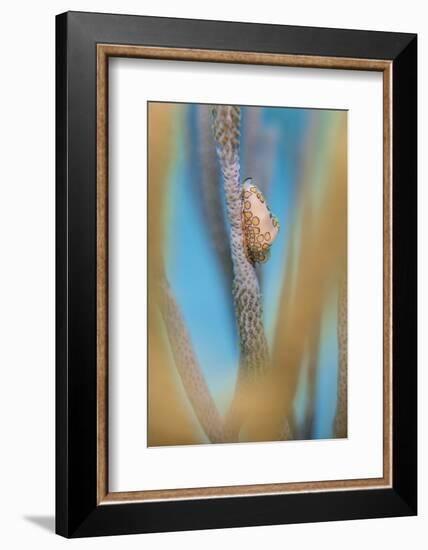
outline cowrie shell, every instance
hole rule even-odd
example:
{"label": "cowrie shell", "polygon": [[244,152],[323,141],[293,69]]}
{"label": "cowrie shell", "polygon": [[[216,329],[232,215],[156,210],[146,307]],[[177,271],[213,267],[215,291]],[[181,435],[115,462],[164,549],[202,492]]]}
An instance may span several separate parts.
{"label": "cowrie shell", "polygon": [[247,178],[243,183],[242,198],[242,223],[247,256],[252,263],[262,263],[266,262],[270,255],[270,248],[278,233],[280,227],[277,218],[273,216],[262,193],[253,182],[251,178]]}

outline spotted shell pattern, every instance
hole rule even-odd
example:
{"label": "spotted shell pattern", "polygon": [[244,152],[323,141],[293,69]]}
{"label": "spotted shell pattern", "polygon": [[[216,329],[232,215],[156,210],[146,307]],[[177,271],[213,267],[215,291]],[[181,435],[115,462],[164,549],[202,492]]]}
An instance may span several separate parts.
{"label": "spotted shell pattern", "polygon": [[280,228],[277,218],[273,216],[262,193],[252,182],[252,178],[247,178],[243,184],[242,199],[242,220],[247,256],[252,263],[263,263],[267,261],[270,255],[270,248],[278,233]]}

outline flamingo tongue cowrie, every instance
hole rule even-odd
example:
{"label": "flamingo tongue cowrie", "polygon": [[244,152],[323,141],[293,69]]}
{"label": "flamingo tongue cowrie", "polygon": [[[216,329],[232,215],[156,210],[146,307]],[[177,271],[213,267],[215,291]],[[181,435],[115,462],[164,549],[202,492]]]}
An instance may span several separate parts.
{"label": "flamingo tongue cowrie", "polygon": [[243,183],[242,198],[242,220],[247,256],[252,263],[263,263],[267,261],[270,255],[270,248],[278,233],[280,227],[277,218],[273,216],[261,191],[253,183],[251,178],[247,178]]}

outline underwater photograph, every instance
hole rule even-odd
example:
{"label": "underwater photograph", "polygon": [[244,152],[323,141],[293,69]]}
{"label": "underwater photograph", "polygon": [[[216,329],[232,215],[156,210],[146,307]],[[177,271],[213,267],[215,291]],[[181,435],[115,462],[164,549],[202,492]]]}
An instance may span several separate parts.
{"label": "underwater photograph", "polygon": [[148,397],[148,446],[200,445],[214,443],[267,442],[347,438],[347,398],[347,111],[275,107],[148,102],[148,186],[147,191],[148,243]]}

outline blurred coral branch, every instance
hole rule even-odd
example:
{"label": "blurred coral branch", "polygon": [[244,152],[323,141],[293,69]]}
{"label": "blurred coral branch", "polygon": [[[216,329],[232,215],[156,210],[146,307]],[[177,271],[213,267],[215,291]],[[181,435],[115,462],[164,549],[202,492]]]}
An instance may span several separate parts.
{"label": "blurred coral branch", "polygon": [[[292,262],[288,269],[281,295],[273,352],[272,369],[266,381],[266,387],[259,390],[254,400],[255,413],[261,418],[259,429],[265,440],[274,439],[279,430],[283,426],[284,420],[292,418],[292,411],[305,351],[309,342],[310,335],[319,330],[322,310],[331,291],[338,283],[342,265],[346,256],[347,227],[347,164],[346,113],[343,113],[334,148],[328,152],[327,164],[328,168],[324,174],[322,190],[318,205],[312,205],[313,196],[306,171],[305,182],[300,191],[298,205],[295,211],[290,242],[295,240],[297,231],[299,241],[298,256],[294,250],[288,256],[288,260]],[[319,136],[313,141],[319,143]]]}
{"label": "blurred coral branch", "polygon": [[318,325],[309,338],[309,348],[308,353],[309,359],[307,375],[307,388],[306,407],[303,428],[301,431],[299,439],[303,439],[308,440],[313,438],[314,434],[315,415],[316,395],[316,387],[319,362],[320,329]]}
{"label": "blurred coral branch", "polygon": [[245,163],[243,169],[244,177],[251,177],[256,183],[259,189],[267,196],[275,162],[275,156],[277,151],[278,135],[277,129],[273,127],[267,127],[263,124],[262,117],[262,109],[259,107],[245,107],[246,118],[245,133],[244,147],[245,145],[244,159]]}
{"label": "blurred coral branch", "polygon": [[223,422],[212,397],[192,347],[191,340],[178,306],[166,280],[164,279],[159,282],[160,287],[159,304],[166,328],[173,356],[185,390],[197,417],[209,440],[213,443],[224,442],[226,438],[223,429]]}
{"label": "blurred coral branch", "polygon": [[334,425],[335,431],[335,437],[342,438],[346,438],[348,430],[348,415],[347,408],[348,404],[347,395],[347,384],[348,380],[347,373],[347,288],[346,263],[342,273],[339,286],[338,303],[338,323],[337,327],[338,343],[338,363],[339,361],[338,378],[337,407]]}
{"label": "blurred coral branch", "polygon": [[223,440],[223,425],[220,417],[192,348],[190,338],[177,304],[167,282],[164,272],[163,254],[165,238],[164,231],[165,223],[162,216],[165,211],[165,200],[167,193],[167,178],[172,160],[174,124],[176,117],[180,115],[180,105],[151,103],[149,107],[149,151],[148,166],[149,172],[148,191],[149,195],[148,224],[149,235],[157,238],[148,241],[148,281],[151,292],[148,297],[151,320],[149,331],[149,444],[155,445],[176,444],[181,441],[189,443],[198,443],[192,421],[180,400],[180,396],[169,381],[172,374],[164,364],[166,357],[164,350],[165,342],[161,345],[162,329],[159,323],[154,324],[156,307],[160,309],[171,350],[172,359],[182,380],[184,389],[197,417],[210,440],[216,442]]}
{"label": "blurred coral branch", "polygon": [[197,105],[197,122],[198,140],[197,145],[198,151],[199,177],[197,194],[201,199],[203,216],[209,235],[209,241],[213,247],[222,270],[228,291],[232,280],[232,264],[229,241],[221,195],[221,184],[216,155],[215,143],[211,131],[211,107],[207,105]]}

